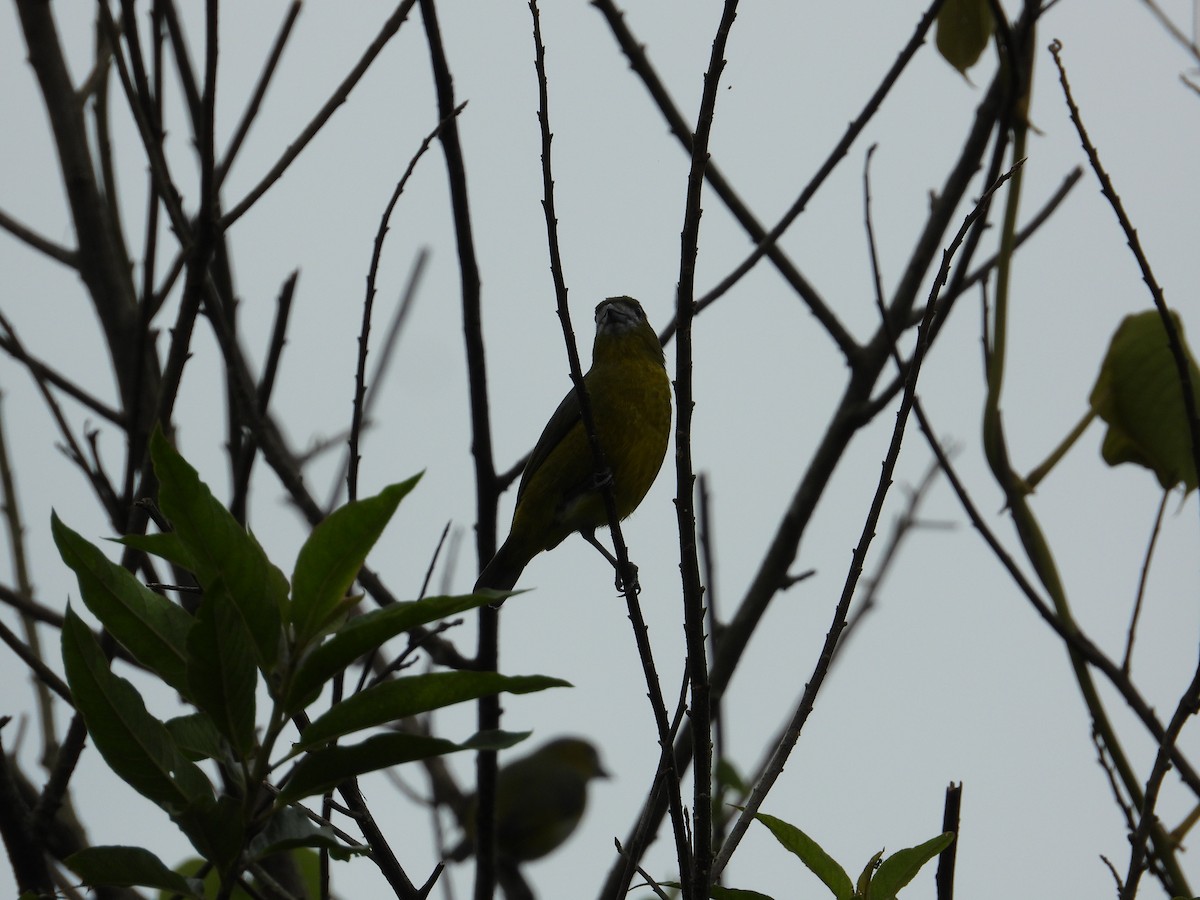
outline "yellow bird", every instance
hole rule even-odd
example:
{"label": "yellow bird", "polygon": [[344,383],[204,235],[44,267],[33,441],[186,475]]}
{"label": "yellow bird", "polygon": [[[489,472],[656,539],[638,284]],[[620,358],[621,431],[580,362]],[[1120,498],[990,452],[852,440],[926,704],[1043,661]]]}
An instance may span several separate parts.
{"label": "yellow bird", "polygon": [[[600,302],[595,309],[596,332],[591,368],[584,377],[597,434],[611,475],[618,516],[628,518],[644,498],[663,463],[671,427],[671,392],[662,347],[639,302],[629,297],[613,297]],[[608,524],[602,492],[597,485],[595,460],[584,427],[575,389],[565,396],[543,431],[524,469],[508,538],[481,573],[474,587],[510,591],[534,555],[557,546],[569,535],[577,531],[604,552],[592,535],[596,527]]]}
{"label": "yellow bird", "polygon": [[[545,856],[565,842],[581,821],[586,805],[588,783],[593,779],[610,777],[601,764],[596,748],[588,741],[578,738],[562,738],[547,743],[529,755],[502,767],[498,772],[496,788],[496,855],[505,862],[522,863]],[[466,833],[461,843],[450,852],[449,857],[455,860],[465,859],[473,850],[473,828],[475,817],[475,797],[469,799],[464,821]]]}

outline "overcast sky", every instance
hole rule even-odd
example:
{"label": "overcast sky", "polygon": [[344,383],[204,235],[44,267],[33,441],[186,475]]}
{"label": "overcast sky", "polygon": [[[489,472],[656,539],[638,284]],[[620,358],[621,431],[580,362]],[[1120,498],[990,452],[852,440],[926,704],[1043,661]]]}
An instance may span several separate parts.
{"label": "overcast sky", "polygon": [[[874,851],[912,846],[940,832],[944,786],[965,783],[957,884],[960,897],[1111,896],[1103,854],[1123,873],[1129,848],[1063,648],[1020,596],[939,481],[921,511],[931,526],[912,535],[824,691],[766,811],[803,827],[855,876]],[[280,284],[294,268],[301,273],[274,411],[298,449],[348,426],[365,273],[381,212],[396,181],[436,118],[423,31],[410,19],[328,126],[231,235],[245,349],[261,361]],[[546,255],[530,15],[524,3],[444,1],[440,16],[457,92],[481,272],[497,466],[507,468],[528,449],[569,384]],[[1061,0],[1040,25],[1021,220],[1026,220],[1084,159],[1045,46],[1058,37],[1077,101],[1171,303],[1197,335],[1200,96],[1179,81],[1191,60],[1135,0]],[[657,327],[671,318],[688,163],[595,10],[583,2],[546,2],[544,13],[563,263],[585,364],[594,302],[615,293],[639,297]],[[694,460],[711,479],[718,557],[715,603],[727,615],[742,595],[842,391],[845,369],[827,335],[766,263],[696,321]],[[596,784],[582,830],[560,852],[528,869],[541,897],[593,897],[652,777],[657,741],[625,609],[600,558],[577,538],[530,564],[521,585],[537,588],[502,612],[502,672],[564,676],[576,687],[505,700],[507,729],[590,735],[616,780]],[[430,249],[430,265],[363,448],[362,493],[426,470],[371,559],[399,596],[415,596],[441,529],[450,521],[463,539],[448,587],[465,592],[474,580],[472,473],[456,262],[439,147],[422,161],[393,218],[380,274],[379,323],[394,305],[418,250]],[[744,4],[732,31],[712,142],[713,158],[763,222],[774,223],[827,155],[911,34],[925,3]],[[780,243],[856,336],[868,336],[877,322],[861,212],[863,155],[875,143],[871,191],[884,285],[894,285],[991,75],[993,50],[965,81],[927,43],[851,153]],[[1080,418],[1110,335],[1123,316],[1151,305],[1135,264],[1090,171],[1015,263],[1004,414],[1016,468],[1032,469]],[[728,755],[750,771],[811,677],[877,478],[894,419],[887,413],[855,439],[803,540],[795,568],[817,574],[776,599],[726,700]],[[1102,428],[1094,424],[1034,498],[1081,625],[1118,659],[1160,491],[1148,471],[1101,463]],[[313,0],[304,8],[258,122],[225,185],[227,207],[255,184],[359,58],[391,8]],[[0,356],[3,423],[16,471],[39,601],[59,609],[78,592],[49,540],[49,508],[93,540],[110,534],[78,473],[53,448],[57,436],[27,374]],[[1149,583],[1132,673],[1164,720],[1194,672],[1199,621],[1196,499],[1171,501]],[[101,395],[114,397],[100,335],[77,279],[0,231],[0,305],[29,347]],[[11,5],[0,7],[0,208],[56,241],[73,244],[47,125]],[[961,472],[993,528],[1021,555],[981,452],[980,299],[963,297],[922,374],[921,394],[938,433],[958,446]],[[678,693],[683,653],[671,455],[657,484],[626,528],[667,701]],[[691,122],[721,5],[712,0],[629,4],[626,20]],[[145,845],[172,864],[189,852],[160,811],[109,776],[90,748],[74,781],[76,806],[96,841]],[[224,410],[212,336],[200,326],[178,411],[180,448],[225,497]],[[265,0],[223,8],[217,133],[228,140],[286,5]],[[759,827],[743,842],[724,883],[776,896],[821,896],[824,889]],[[380,778],[365,780],[369,800],[415,881],[433,867],[427,820]],[[261,471],[250,523],[269,553],[288,571],[305,532],[270,473]],[[707,290],[743,258],[751,244],[714,195],[705,194],[697,289]],[[126,228],[140,246],[145,170],[127,122],[117,123]],[[885,536],[930,457],[913,425],[880,531]],[[90,15],[56,5],[77,84],[90,66]],[[1148,773],[1155,749],[1108,689],[1104,693],[1139,771]],[[342,896],[378,896],[386,889],[371,863],[340,866],[334,887]],[[3,715],[32,710],[27,675],[5,652]],[[187,128],[177,117],[168,137],[175,172],[194,172]],[[1192,808],[1187,794],[1170,778],[1159,809],[1170,828]],[[317,496],[327,496],[341,462],[329,454],[307,472]],[[646,868],[657,877],[672,878],[669,841],[658,842]],[[445,736],[467,737],[474,712],[439,717]],[[36,772],[34,722],[26,722],[21,763]],[[1189,3],[1162,3],[1190,36]],[[932,867],[905,894],[932,897]],[[100,450],[119,468],[122,444],[108,435]],[[1196,888],[1200,864],[1188,853],[1181,859]],[[0,864],[0,893],[11,893],[12,873]],[[416,768],[401,774],[420,791],[426,787]],[[156,697],[151,709],[169,716],[170,698]],[[453,879],[466,897],[467,865]]]}

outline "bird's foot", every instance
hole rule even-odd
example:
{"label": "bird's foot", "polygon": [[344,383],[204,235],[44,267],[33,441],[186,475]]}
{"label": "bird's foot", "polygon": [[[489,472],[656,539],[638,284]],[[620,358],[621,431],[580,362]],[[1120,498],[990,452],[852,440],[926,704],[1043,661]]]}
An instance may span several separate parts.
{"label": "bird's foot", "polygon": [[[630,560],[629,565],[632,576],[630,587],[635,596],[641,593],[641,587],[638,578],[638,567]],[[614,566],[615,578],[614,577],[615,588],[619,595],[625,595],[625,583],[623,578],[619,566]]]}
{"label": "bird's foot", "polygon": [[605,468],[603,472],[595,473],[591,476],[590,491],[601,492],[615,483],[611,469]]}

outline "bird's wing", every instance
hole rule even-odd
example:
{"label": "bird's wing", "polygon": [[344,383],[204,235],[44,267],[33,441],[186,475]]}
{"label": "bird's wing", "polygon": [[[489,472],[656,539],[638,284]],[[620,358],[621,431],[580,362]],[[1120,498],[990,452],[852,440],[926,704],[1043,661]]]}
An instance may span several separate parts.
{"label": "bird's wing", "polygon": [[518,503],[533,473],[537,471],[551,453],[582,419],[576,390],[572,388],[562,400],[546,425],[530,455],[523,472],[517,494]]}

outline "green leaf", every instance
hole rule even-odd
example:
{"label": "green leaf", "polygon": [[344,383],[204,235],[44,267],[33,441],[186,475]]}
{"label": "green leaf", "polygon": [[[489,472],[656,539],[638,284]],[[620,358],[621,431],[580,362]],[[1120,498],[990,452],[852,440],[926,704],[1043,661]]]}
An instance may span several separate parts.
{"label": "green leaf", "polygon": [[53,512],[51,522],[52,533],[64,562],[75,572],[83,602],[119,643],[135,658],[173,688],[186,696],[186,639],[193,619],[182,609],[144,586],[127,570],[107,559],[101,551],[65,525]]}
{"label": "green leaf", "polygon": [[212,721],[205,713],[198,712],[166,720],[166,726],[176,745],[185,756],[194,761],[219,758],[223,752],[220,740],[220,735]]}
{"label": "green leaf", "polygon": [[365,559],[393,515],[399,503],[413,488],[419,479],[420,475],[387,487],[377,496],[347,504],[334,512],[315,527],[298,555],[293,577],[293,597],[291,617],[298,645],[302,647],[321,633],[347,593]]}
{"label": "green leaf", "polygon": [[382,683],[343,700],[305,728],[297,745],[297,749],[305,749],[353,732],[501,692],[523,694],[554,687],[571,686],[567,681],[545,676],[505,676],[494,672],[448,671],[405,677]]}
{"label": "green leaf", "polygon": [[871,880],[879,863],[884,851],[880,850],[872,856],[861,872],[858,879],[856,888],[858,897],[869,898],[871,891]]}
{"label": "green leaf", "polygon": [[278,810],[271,816],[263,830],[252,839],[247,850],[248,861],[255,862],[279,853],[302,847],[325,849],[336,859],[345,860],[355,855],[370,852],[366,847],[350,847],[338,839],[330,826],[319,827],[305,814],[294,807],[285,807]]}
{"label": "green leaf", "polygon": [[722,793],[731,791],[739,795],[749,794],[750,788],[732,761],[722,758],[717,761],[716,773],[718,785]]}
{"label": "green leaf", "polygon": [[[1115,332],[1088,401],[1091,407],[1109,426],[1102,445],[1102,456],[1111,467],[1127,462],[1143,466],[1153,471],[1162,487],[1169,489],[1182,481],[1188,492],[1197,487],[1197,478],[1179,375],[1169,348],[1166,330],[1157,311],[1150,310],[1126,317]],[[1184,338],[1183,325],[1173,310],[1172,317],[1187,356],[1193,396],[1200,397],[1200,372]]]}
{"label": "green leaf", "polygon": [[989,42],[994,29],[994,20],[987,0],[945,0],[937,16],[936,45],[940,54],[963,75],[978,61]]}
{"label": "green leaf", "polygon": [[286,693],[285,706],[288,712],[295,712],[312,701],[326,681],[342,671],[354,661],[397,635],[416,627],[473,609],[494,601],[490,596],[466,595],[433,597],[414,602],[397,603],[365,614],[349,621],[327,640],[303,657],[296,674]]}
{"label": "green leaf", "polygon": [[117,543],[134,548],[167,561],[176,566],[189,572],[195,572],[198,566],[195,560],[182,543],[178,535],[173,532],[160,533],[136,534],[125,535],[115,539]]}
{"label": "green leaf", "polygon": [[915,847],[900,850],[883,861],[879,866],[870,882],[870,900],[894,900],[898,892],[908,884],[926,863],[935,858],[953,842],[955,835],[951,832],[946,832]]}
{"label": "green leaf", "polygon": [[124,846],[96,846],[83,849],[66,858],[65,863],[88,886],[106,885],[111,886],[156,888],[188,898],[204,898],[203,884],[195,879],[186,878],[169,868],[151,852],[140,847]]}
{"label": "green leaf", "polygon": [[740,889],[735,889],[723,887],[719,885],[713,885],[710,890],[710,897],[713,900],[774,900],[769,896],[755,891]]}
{"label": "green leaf", "polygon": [[264,672],[271,672],[278,657],[281,629],[281,614],[287,603],[288,583],[282,572],[270,562],[259,544],[214,497],[193,468],[172,448],[159,428],[151,437],[151,454],[160,484],[160,507],[172,524],[184,548],[195,560],[197,577],[205,591],[219,578],[224,582],[255,648],[257,662]]}
{"label": "green leaf", "polygon": [[813,840],[798,828],[778,818],[758,812],[754,817],[764,824],[784,847],[799,858],[831,891],[838,900],[851,900],[854,896],[854,887],[849,877],[839,864],[834,860]]}
{"label": "green leaf", "polygon": [[233,601],[219,579],[210,585],[200,606],[188,642],[188,682],[190,695],[197,706],[208,714],[213,723],[243,760],[249,756],[255,740],[255,696],[257,677],[252,646],[239,618]]}
{"label": "green leaf", "polygon": [[203,772],[178,751],[165,725],[147,711],[141,696],[128,681],[113,674],[105,657],[89,628],[68,606],[62,632],[62,652],[67,679],[76,708],[83,717],[89,733],[101,755],[113,771],[137,791],[173,814],[199,799],[211,797],[211,786]]}
{"label": "green leaf", "polygon": [[204,797],[172,817],[200,854],[217,868],[218,872],[227,876],[239,859],[246,839],[246,817],[249,813],[243,806],[243,800],[227,793],[217,798]]}
{"label": "green leaf", "polygon": [[505,749],[525,738],[529,733],[488,732],[478,734],[460,745],[442,738],[397,733],[376,735],[357,745],[334,745],[307,753],[293,769],[276,800],[277,805],[283,805],[333,789],[347,779],[404,763],[464,750]]}

